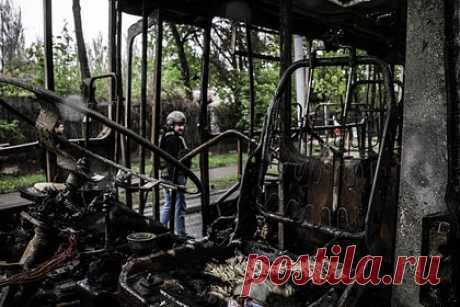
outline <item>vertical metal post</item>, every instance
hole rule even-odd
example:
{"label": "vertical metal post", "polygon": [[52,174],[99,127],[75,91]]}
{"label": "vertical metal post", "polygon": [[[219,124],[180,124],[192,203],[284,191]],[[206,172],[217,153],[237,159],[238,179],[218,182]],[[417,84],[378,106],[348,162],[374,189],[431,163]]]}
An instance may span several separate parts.
{"label": "vertical metal post", "polygon": [[[255,95],[254,72],[253,61],[252,42],[251,35],[250,26],[249,23],[246,27],[247,49],[248,64],[249,82],[249,96],[250,108],[249,106],[250,123],[249,138],[253,138],[254,134],[255,120]],[[249,151],[251,151],[251,145],[249,145]]]}
{"label": "vertical metal post", "polygon": [[52,44],[53,46],[52,29],[52,4],[51,0],[43,0],[44,14],[44,29],[45,51],[45,85],[48,90],[55,91],[54,73],[53,56]]}
{"label": "vertical metal post", "polygon": [[[116,93],[116,122],[121,124],[122,122],[123,103],[122,82],[122,62],[121,57],[122,33],[122,15],[120,7],[120,3],[121,2],[117,1],[116,6],[116,49],[115,53],[116,69],[117,84]],[[116,133],[115,140],[115,161],[118,163],[120,159],[120,152],[121,154],[123,163],[126,163],[125,139],[120,133]]]}
{"label": "vertical metal post", "polygon": [[[45,87],[49,90],[54,91],[55,89],[54,75],[53,54],[52,23],[52,4],[51,0],[43,0],[44,22],[45,60]],[[56,155],[50,152],[46,151],[46,175],[48,181],[52,181],[55,179],[57,172],[57,159]]]}
{"label": "vertical metal post", "polygon": [[[290,20],[290,15],[292,3],[292,0],[285,0],[287,1],[280,0],[280,55],[281,53],[280,62],[280,77],[283,73],[292,62],[292,38]],[[289,133],[291,122],[291,83],[289,79],[285,92],[283,95],[280,111],[280,115],[282,119],[281,131],[282,135],[281,138],[285,143],[289,138]]]}
{"label": "vertical metal post", "polygon": [[[110,68],[110,72],[116,73],[116,26],[116,6],[115,0],[109,0],[109,23],[108,27],[109,39],[108,38],[109,44],[108,48],[109,54]],[[115,110],[112,105],[115,100],[116,96],[116,91],[115,84],[114,80],[111,80],[110,97],[110,101],[111,103],[109,111],[109,116],[111,119],[115,118],[114,113]]]}
{"label": "vertical metal post", "polygon": [[[151,142],[156,145],[159,145],[159,141],[161,125],[161,96],[162,54],[163,28],[163,21],[161,12],[159,8],[155,13],[156,13],[157,28],[155,56],[154,93],[154,103],[152,113],[152,138]],[[155,186],[153,195],[154,199],[154,215],[157,220],[159,220],[160,204],[160,190],[158,185]],[[159,178],[160,160],[159,156],[157,154],[153,154],[153,174],[154,178]]]}
{"label": "vertical metal post", "polygon": [[[148,16],[145,3],[145,0],[143,1],[142,20],[142,37],[141,60],[141,82],[140,121],[139,125],[140,129],[140,135],[144,138],[146,138],[146,118],[147,96],[147,42],[148,20]],[[142,145],[140,151],[140,173],[145,175],[145,163],[146,153],[145,149]],[[144,201],[143,192],[139,190],[139,213],[143,214],[145,204]],[[140,188],[143,184],[143,180],[140,180]]]}
{"label": "vertical metal post", "polygon": [[[211,19],[209,19],[204,31],[204,38],[202,62],[201,82],[200,95],[201,107],[199,121],[199,126],[200,138],[202,143],[206,142],[209,136],[208,133],[208,101],[207,96],[208,92],[209,70],[210,43],[211,39]],[[209,193],[209,175],[208,152],[209,151],[205,150],[200,153],[200,173],[203,186],[203,191],[201,195],[202,231],[204,236],[206,234],[208,222],[208,208],[210,200]]]}
{"label": "vertical metal post", "polygon": [[[280,0],[280,56],[280,76],[292,62],[292,41],[290,25],[290,16],[292,0]],[[281,100],[280,110],[281,124],[280,130],[281,136],[281,146],[288,146],[289,141],[291,118],[291,105],[290,100],[291,85],[289,81],[284,94]],[[285,211],[285,205],[284,184],[285,180],[283,176],[283,165],[280,161],[281,174],[280,172],[279,199],[279,206],[278,211],[280,215],[284,215]],[[285,244],[284,231],[284,223],[278,223],[278,243],[280,249],[284,249]]]}
{"label": "vertical metal post", "polygon": [[[125,115],[124,113],[125,119],[125,125],[127,129],[131,129],[131,116],[132,100],[131,102],[132,94],[132,65],[133,49],[134,37],[128,41],[127,52],[127,79],[126,94]],[[126,136],[126,142],[125,146],[126,154],[126,158],[125,163],[126,167],[131,168],[131,145],[130,138]],[[126,189],[126,203],[129,208],[132,208],[132,194],[130,189]],[[131,185],[131,178],[129,177],[127,181],[127,186],[130,187]]]}

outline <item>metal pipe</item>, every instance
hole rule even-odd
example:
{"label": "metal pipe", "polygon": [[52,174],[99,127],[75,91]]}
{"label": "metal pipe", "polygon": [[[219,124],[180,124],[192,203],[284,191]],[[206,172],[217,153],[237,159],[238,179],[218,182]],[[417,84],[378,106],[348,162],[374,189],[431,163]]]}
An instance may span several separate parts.
{"label": "metal pipe", "polygon": [[[155,13],[156,13],[157,28],[155,58],[154,88],[154,103],[152,113],[152,143],[159,146],[159,141],[161,125],[161,96],[162,54],[163,28],[163,23],[161,11],[159,8]],[[158,186],[155,187],[153,195],[154,199],[154,213],[155,219],[159,220],[160,204],[160,191]],[[158,154],[153,154],[153,178],[159,178],[160,160]]]}
{"label": "metal pipe", "polygon": [[[148,16],[146,8],[146,0],[143,0],[142,17],[142,36],[141,59],[141,82],[140,105],[140,120],[139,124],[140,134],[142,138],[146,139],[146,118],[147,96],[147,46]],[[145,174],[145,161],[146,155],[145,148],[141,146],[140,151],[140,173]],[[145,205],[144,195],[142,191],[139,191],[139,213],[143,214],[144,209]],[[142,179],[139,183],[141,187],[143,184]]]}
{"label": "metal pipe", "polygon": [[[201,142],[203,143],[207,141],[209,132],[208,127],[208,97],[209,67],[210,48],[211,38],[211,30],[212,20],[209,19],[204,29],[204,37],[203,48],[202,65],[201,80],[200,95],[201,105],[199,121],[199,129]],[[209,187],[209,169],[208,152],[205,148],[200,155],[200,169],[201,181],[203,185],[203,190],[201,196],[202,230],[202,234],[206,235],[207,231],[207,227],[209,223],[208,218],[208,207],[210,202]]]}
{"label": "metal pipe", "polygon": [[318,232],[327,235],[332,236],[335,238],[342,238],[355,240],[359,240],[364,239],[365,233],[364,231],[354,233],[341,230],[337,228],[324,225],[316,225],[305,221],[301,223],[297,222],[293,219],[282,216],[281,215],[265,211],[258,207],[258,212],[260,213],[265,217],[272,220],[283,224],[287,224],[297,226],[309,230]]}

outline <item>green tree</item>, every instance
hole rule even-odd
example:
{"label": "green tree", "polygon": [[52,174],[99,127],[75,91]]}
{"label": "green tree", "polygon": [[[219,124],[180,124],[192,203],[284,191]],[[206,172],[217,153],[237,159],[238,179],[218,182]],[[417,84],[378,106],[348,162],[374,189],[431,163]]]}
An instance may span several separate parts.
{"label": "green tree", "polygon": [[15,69],[23,64],[24,35],[24,31],[22,23],[21,10],[13,6],[11,0],[0,0],[0,73],[4,73],[9,70]]}

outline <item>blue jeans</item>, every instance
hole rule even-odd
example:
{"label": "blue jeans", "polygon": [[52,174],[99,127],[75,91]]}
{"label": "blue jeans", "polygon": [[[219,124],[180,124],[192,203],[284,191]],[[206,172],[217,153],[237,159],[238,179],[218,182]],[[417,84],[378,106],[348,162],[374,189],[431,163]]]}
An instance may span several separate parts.
{"label": "blue jeans", "polygon": [[[177,191],[176,193],[175,216],[175,232],[177,235],[186,236],[185,225],[186,205],[185,196],[183,192]],[[165,189],[165,203],[162,207],[160,211],[160,222],[164,225],[168,225],[170,212],[172,201],[172,191],[169,189]],[[177,184],[182,185],[186,184],[186,176],[177,176]]]}

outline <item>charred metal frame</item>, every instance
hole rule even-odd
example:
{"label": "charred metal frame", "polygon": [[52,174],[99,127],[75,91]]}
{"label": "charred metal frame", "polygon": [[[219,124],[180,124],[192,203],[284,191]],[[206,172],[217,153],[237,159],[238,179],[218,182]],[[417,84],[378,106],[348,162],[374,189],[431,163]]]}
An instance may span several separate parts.
{"label": "charred metal frame", "polygon": [[[332,227],[307,223],[299,223],[280,214],[264,211],[259,198],[266,171],[271,159],[270,148],[274,132],[274,126],[283,104],[282,97],[292,73],[297,69],[314,65],[314,67],[335,66],[345,66],[350,64],[350,57],[326,58],[317,58],[314,62],[303,60],[295,62],[285,70],[278,84],[273,101],[269,108],[265,121],[262,135],[255,153],[250,157],[242,183],[243,187],[253,177],[258,178],[255,182],[257,189],[251,187],[251,191],[241,191],[249,194],[244,197],[240,198],[238,205],[238,221],[233,238],[244,237],[254,229],[250,223],[254,223],[255,216],[251,217],[251,214],[258,213],[276,222],[292,224],[302,228],[332,236],[335,238],[364,239],[369,251],[373,254],[382,254],[377,240],[384,209],[382,205],[377,204],[377,199],[385,197],[388,177],[386,172],[388,172],[387,166],[393,155],[393,146],[397,129],[396,120],[399,116],[399,110],[396,106],[392,77],[389,65],[376,57],[365,56],[355,58],[354,64],[373,64],[381,67],[386,91],[387,113],[376,165],[365,221],[365,227],[363,231],[351,233]],[[247,203],[258,203],[252,211],[247,208]],[[309,131],[313,131],[307,121],[306,127]],[[243,214],[242,207],[246,207]]]}
{"label": "charred metal frame", "polygon": [[[280,66],[280,74],[283,75],[284,73],[292,63],[292,43],[291,20],[291,16],[292,0],[280,0],[280,57],[281,61]],[[281,94],[280,101],[280,116],[281,120],[280,127],[280,146],[285,147],[289,146],[291,119],[291,84],[290,79],[285,79],[285,84],[282,85],[287,89]],[[285,179],[281,173],[279,178],[280,182],[278,191],[279,195],[278,213],[282,216],[285,214],[285,197],[283,189],[283,183]],[[284,249],[285,243],[284,223],[278,223],[278,244],[280,249]]]}
{"label": "charred metal frame", "polygon": [[[148,15],[146,9],[146,5],[145,0],[143,0],[142,5],[143,9],[142,16],[142,34],[141,57],[141,77],[140,110],[139,134],[145,139],[146,137],[146,133],[147,93],[147,43],[148,19]],[[145,174],[145,165],[146,153],[144,148],[140,148],[140,173]],[[145,204],[144,195],[143,191],[139,191],[139,212],[143,214]],[[143,185],[142,179],[138,185],[141,186]]]}
{"label": "charred metal frame", "polygon": [[[200,96],[201,104],[199,122],[199,131],[202,144],[207,141],[209,137],[208,114],[208,94],[209,72],[210,49],[211,37],[211,26],[212,20],[209,16],[204,30],[203,53],[202,58]],[[208,216],[208,207],[210,202],[209,187],[209,169],[208,152],[205,148],[200,154],[200,171],[201,179],[204,189],[201,195],[202,225],[202,232],[204,236],[207,231],[207,227],[209,223]]]}
{"label": "charred metal frame", "polygon": [[252,138],[254,137],[255,111],[255,96],[254,65],[252,48],[251,29],[249,25],[246,25],[247,50],[248,60],[249,85],[249,100],[250,104],[249,111],[250,111],[249,115],[250,124],[249,137]]}
{"label": "charred metal frame", "polygon": [[[152,115],[152,143],[158,145],[160,136],[161,122],[160,116],[161,112],[161,92],[162,52],[163,30],[163,22],[161,10],[157,9],[155,13],[157,28],[155,50],[155,61],[154,84],[154,105]],[[160,207],[160,195],[159,186],[155,187],[153,196],[154,198],[153,202],[154,206],[154,215],[157,220],[159,219]],[[153,155],[153,175],[155,178],[159,178],[160,161],[158,155]],[[171,212],[175,212],[172,209]]]}
{"label": "charred metal frame", "polygon": [[[43,0],[44,22],[45,60],[45,85],[48,90],[54,91],[55,89],[54,75],[53,52],[52,48],[53,44],[52,35],[52,5],[51,0]],[[57,173],[57,157],[50,152],[46,152],[46,175],[48,181],[52,181],[55,177]]]}

